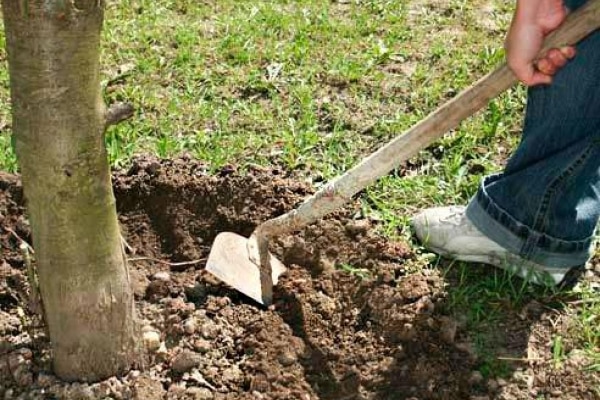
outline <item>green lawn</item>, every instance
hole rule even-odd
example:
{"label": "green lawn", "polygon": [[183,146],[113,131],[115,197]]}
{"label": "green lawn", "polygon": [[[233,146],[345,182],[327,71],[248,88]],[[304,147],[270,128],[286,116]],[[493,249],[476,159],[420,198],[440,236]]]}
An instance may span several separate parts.
{"label": "green lawn", "polygon": [[[503,0],[289,0],[259,1],[239,0],[108,0],[102,57],[103,82],[106,102],[128,101],[137,108],[133,119],[109,129],[106,140],[112,166],[125,167],[136,153],[153,153],[165,159],[186,153],[207,161],[214,170],[227,164],[279,166],[316,182],[339,174],[420,119],[503,61],[503,36],[510,19],[510,2]],[[382,231],[387,235],[411,241],[407,222],[411,214],[425,206],[465,203],[475,191],[481,176],[499,170],[518,140],[526,91],[520,86],[497,99],[488,108],[370,188],[362,196],[365,214],[382,221]],[[513,306],[532,296],[545,296],[528,287],[514,287],[511,280],[491,277],[481,283],[466,279],[450,291],[454,312],[468,311],[470,329],[477,334],[483,326],[499,318],[494,307],[500,297]],[[597,296],[584,290],[583,298],[592,299],[571,308],[577,345],[595,355],[600,370]],[[0,169],[17,171],[15,158],[11,149],[8,80],[6,68],[0,71]],[[423,265],[429,265],[431,257],[423,253]]]}

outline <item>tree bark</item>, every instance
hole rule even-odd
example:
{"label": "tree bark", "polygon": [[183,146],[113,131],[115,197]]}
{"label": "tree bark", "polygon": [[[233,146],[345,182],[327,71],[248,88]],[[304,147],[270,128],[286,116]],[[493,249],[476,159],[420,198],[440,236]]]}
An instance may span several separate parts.
{"label": "tree bark", "polygon": [[105,0],[2,0],[8,53],[15,145],[20,167],[32,230],[41,296],[52,345],[55,374],[66,380],[94,381],[125,371],[138,359],[138,346],[133,297],[122,247],[104,140],[106,110],[101,97],[99,70],[100,43]]}

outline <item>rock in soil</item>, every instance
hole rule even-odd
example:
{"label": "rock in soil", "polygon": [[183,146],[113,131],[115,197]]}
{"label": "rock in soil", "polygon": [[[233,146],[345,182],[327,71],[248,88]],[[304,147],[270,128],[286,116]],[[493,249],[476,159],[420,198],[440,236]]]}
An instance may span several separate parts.
{"label": "rock in soil", "polygon": [[156,273],[152,276],[152,280],[157,281],[169,282],[171,280],[171,276],[168,272],[164,271],[161,271]]}
{"label": "rock in soil", "polygon": [[160,340],[160,333],[152,330],[150,330],[142,333],[143,337],[143,341],[145,346],[148,351],[153,352],[157,350],[160,346],[161,341]]}

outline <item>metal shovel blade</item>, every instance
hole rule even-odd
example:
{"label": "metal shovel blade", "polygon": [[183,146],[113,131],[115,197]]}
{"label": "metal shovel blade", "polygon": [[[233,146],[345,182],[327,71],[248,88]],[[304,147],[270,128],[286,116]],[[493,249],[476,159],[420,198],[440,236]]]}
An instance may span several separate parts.
{"label": "metal shovel blade", "polygon": [[[224,232],[217,235],[212,246],[206,265],[206,270],[230,286],[256,301],[264,305],[269,305],[271,299],[265,297],[262,289],[260,275],[260,266],[256,264],[251,260],[248,250],[248,239],[240,235],[229,232]],[[273,285],[277,284],[279,276],[285,272],[286,268],[279,260],[269,253],[270,259],[272,283]]]}

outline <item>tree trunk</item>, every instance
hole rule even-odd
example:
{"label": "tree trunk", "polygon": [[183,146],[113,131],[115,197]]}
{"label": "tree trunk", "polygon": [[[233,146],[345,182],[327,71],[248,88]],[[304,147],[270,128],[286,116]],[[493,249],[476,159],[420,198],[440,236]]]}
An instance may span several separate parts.
{"label": "tree trunk", "polygon": [[63,379],[93,381],[123,372],[136,362],[138,356],[134,305],[127,267],[120,240],[120,235],[106,152],[104,145],[105,109],[101,96],[99,74],[99,57],[104,8],[104,0],[2,0],[9,64],[15,146],[20,165],[35,249],[40,291],[53,350],[54,372]]}

